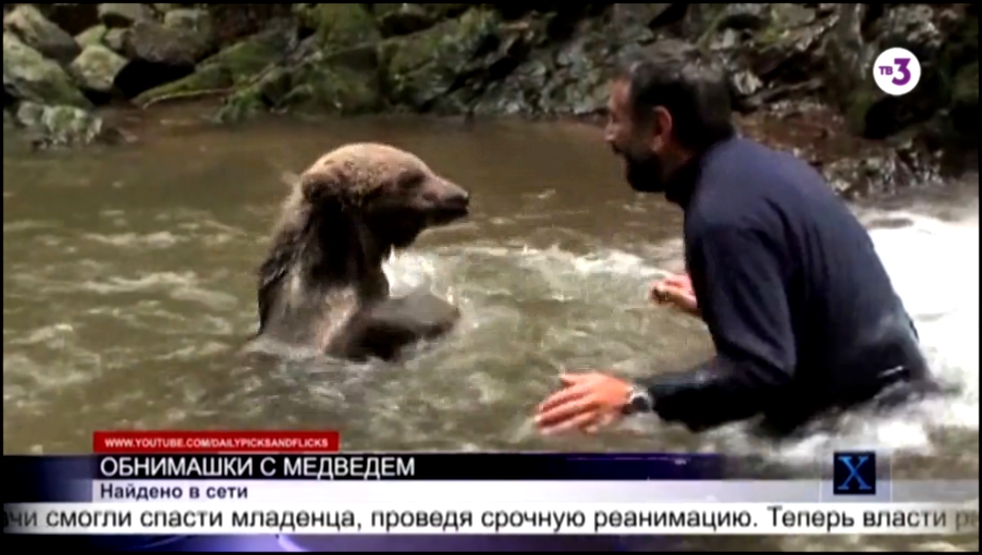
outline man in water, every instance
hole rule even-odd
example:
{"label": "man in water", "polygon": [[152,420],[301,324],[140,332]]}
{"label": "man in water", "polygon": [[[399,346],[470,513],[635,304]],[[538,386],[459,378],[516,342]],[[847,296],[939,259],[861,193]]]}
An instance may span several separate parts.
{"label": "man in water", "polygon": [[792,156],[737,136],[732,122],[730,99],[723,71],[701,59],[694,48],[663,40],[623,65],[610,83],[609,116],[604,138],[625,162],[627,182],[637,192],[660,193],[683,209],[686,275],[672,277],[653,286],[652,296],[703,318],[714,341],[716,356],[697,367],[676,373],[661,372],[636,384],[604,372],[569,373],[562,376],[563,388],[546,399],[537,409],[536,424],[545,433],[573,430],[593,431],[631,413],[656,413],[663,421],[681,423],[696,432],[761,415],[765,431],[787,435],[820,413],[876,402],[907,400],[931,381],[919,347],[916,331],[879,258],[865,229],[814,168]]}

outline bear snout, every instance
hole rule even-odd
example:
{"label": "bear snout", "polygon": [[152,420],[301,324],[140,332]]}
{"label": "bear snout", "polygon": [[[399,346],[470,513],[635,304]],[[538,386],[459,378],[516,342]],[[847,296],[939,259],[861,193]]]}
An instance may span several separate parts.
{"label": "bear snout", "polygon": [[448,223],[465,216],[469,213],[470,199],[470,193],[455,183],[437,177],[426,187],[424,195],[429,205],[433,224]]}
{"label": "bear snout", "polygon": [[470,195],[467,191],[455,185],[454,186],[454,190],[441,198],[440,203],[444,208],[451,209],[457,209],[465,211],[469,208]]}

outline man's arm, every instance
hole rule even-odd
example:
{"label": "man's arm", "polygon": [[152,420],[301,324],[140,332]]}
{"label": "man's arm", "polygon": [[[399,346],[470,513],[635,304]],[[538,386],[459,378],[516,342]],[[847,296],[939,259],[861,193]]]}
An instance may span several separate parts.
{"label": "man's arm", "polygon": [[777,249],[767,243],[766,236],[749,230],[728,228],[719,228],[708,231],[690,247],[688,259],[703,318],[712,334],[717,353],[714,358],[685,372],[656,376],[643,382],[654,402],[654,409],[663,420],[682,422],[694,432],[758,415],[780,386],[789,381],[796,365],[796,349],[785,289],[784,267]]}

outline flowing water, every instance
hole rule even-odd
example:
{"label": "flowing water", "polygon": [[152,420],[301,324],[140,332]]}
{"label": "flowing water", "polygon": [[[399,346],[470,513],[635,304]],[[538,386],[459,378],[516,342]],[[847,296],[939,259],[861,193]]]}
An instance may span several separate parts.
{"label": "flowing water", "polygon": [[[541,438],[529,424],[532,407],[556,386],[559,369],[604,368],[630,376],[692,364],[711,352],[707,333],[699,321],[647,303],[648,282],[681,267],[680,214],[662,199],[635,196],[622,180],[622,169],[591,126],[515,123],[477,124],[374,119],[302,123],[266,122],[235,130],[202,129],[182,112],[156,112],[141,144],[102,151],[31,153],[4,138],[4,453],[87,453],[92,430],[131,428],[317,428],[342,430],[345,448],[367,450],[559,450],[716,451],[757,454],[789,465],[847,446],[895,450],[901,472],[920,479],[978,478],[978,304],[978,179],[941,195],[858,209],[874,229],[875,240],[918,326],[937,372],[960,392],[884,417],[855,416],[797,442],[776,445],[755,438],[740,424],[699,436],[643,418],[595,437]],[[404,363],[255,369],[241,365],[233,353],[256,327],[254,280],[284,188],[281,172],[301,170],[320,154],[347,141],[384,141],[416,152],[436,170],[472,190],[475,210],[467,221],[428,233],[385,266],[396,293],[423,284],[459,303],[464,317],[455,334]],[[978,550],[978,537],[938,540],[902,537],[701,539],[691,549],[902,549]]]}

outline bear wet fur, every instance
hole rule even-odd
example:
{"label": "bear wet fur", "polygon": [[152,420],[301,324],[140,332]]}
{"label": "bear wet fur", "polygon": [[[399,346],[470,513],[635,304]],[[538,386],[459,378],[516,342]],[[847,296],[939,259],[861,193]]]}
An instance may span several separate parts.
{"label": "bear wet fur", "polygon": [[458,318],[458,308],[424,291],[417,291],[401,298],[389,297],[389,284],[381,266],[394,249],[408,248],[425,228],[447,224],[468,215],[468,191],[435,173],[414,154],[386,145],[374,143],[349,144],[325,154],[299,176],[283,206],[267,258],[258,271],[258,293],[259,331],[255,339],[270,339],[284,344],[311,347],[329,356],[353,360],[396,358],[403,348],[423,339],[434,339],[450,330]]}

